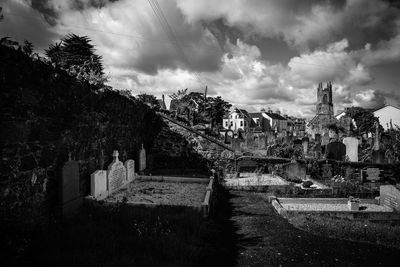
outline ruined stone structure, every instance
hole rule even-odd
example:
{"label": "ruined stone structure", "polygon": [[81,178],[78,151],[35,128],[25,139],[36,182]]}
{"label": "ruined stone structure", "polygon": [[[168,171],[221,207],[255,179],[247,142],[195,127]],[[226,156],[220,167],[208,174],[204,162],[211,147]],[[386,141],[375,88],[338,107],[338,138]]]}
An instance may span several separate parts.
{"label": "ruined stone structure", "polygon": [[334,124],[338,122],[334,115],[333,108],[332,89],[332,85],[329,81],[324,89],[322,83],[319,84],[317,90],[317,95],[316,116],[308,123],[308,129],[309,133],[313,135],[318,134],[322,134],[327,132],[327,128],[330,124]]}

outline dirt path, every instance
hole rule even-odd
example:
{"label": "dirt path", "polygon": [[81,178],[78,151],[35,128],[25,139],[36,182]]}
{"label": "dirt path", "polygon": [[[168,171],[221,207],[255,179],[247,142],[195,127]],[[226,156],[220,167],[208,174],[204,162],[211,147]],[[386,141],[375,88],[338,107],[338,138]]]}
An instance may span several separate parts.
{"label": "dirt path", "polygon": [[231,192],[229,201],[233,208],[231,219],[236,230],[237,238],[236,236],[238,250],[236,260],[236,266],[398,266],[398,257],[400,251],[395,249],[370,244],[339,240],[316,236],[295,228],[275,212],[271,204],[267,203],[261,193],[243,192]]}

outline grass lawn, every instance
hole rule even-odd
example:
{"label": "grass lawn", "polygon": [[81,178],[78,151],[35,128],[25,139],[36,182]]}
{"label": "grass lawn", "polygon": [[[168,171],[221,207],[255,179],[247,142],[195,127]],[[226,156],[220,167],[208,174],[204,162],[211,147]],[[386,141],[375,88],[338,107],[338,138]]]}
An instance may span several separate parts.
{"label": "grass lawn", "polygon": [[366,242],[393,247],[399,249],[400,249],[400,225],[392,225],[388,223],[384,223],[350,220],[330,218],[317,215],[298,215],[293,217],[289,218],[289,222],[297,228],[319,235],[348,240]]}

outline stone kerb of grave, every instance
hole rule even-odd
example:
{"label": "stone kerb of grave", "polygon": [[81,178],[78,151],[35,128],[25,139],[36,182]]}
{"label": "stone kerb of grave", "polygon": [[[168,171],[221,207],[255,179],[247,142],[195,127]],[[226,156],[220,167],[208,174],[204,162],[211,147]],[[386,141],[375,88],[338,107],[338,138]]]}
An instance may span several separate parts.
{"label": "stone kerb of grave", "polygon": [[392,185],[384,185],[380,186],[380,205],[386,206],[392,208],[396,211],[400,211],[400,190],[394,186]]}
{"label": "stone kerb of grave", "polygon": [[79,183],[80,185],[79,176],[79,166],[78,162],[71,159],[71,154],[69,154],[69,160],[65,164],[62,169],[61,194],[61,201],[62,215],[65,217],[70,217],[76,214],[82,204],[83,199],[80,193]]}
{"label": "stone kerb of grave", "polygon": [[112,163],[108,166],[107,177],[107,189],[110,193],[118,189],[126,183],[126,169],[124,165],[118,158],[119,153],[115,150],[113,153],[113,159]]}

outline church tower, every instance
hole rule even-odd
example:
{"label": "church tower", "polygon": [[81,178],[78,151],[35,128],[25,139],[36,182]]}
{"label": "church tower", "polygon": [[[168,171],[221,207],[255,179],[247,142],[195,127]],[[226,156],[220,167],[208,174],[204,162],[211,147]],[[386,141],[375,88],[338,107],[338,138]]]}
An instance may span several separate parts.
{"label": "church tower", "polygon": [[316,110],[317,115],[328,115],[333,116],[334,112],[333,110],[332,91],[332,86],[331,82],[328,82],[326,87],[324,89],[322,83],[318,84],[317,93],[317,101]]}
{"label": "church tower", "polygon": [[308,124],[308,128],[309,128],[308,132],[314,136],[316,134],[323,134],[327,132],[329,125],[338,123],[338,120],[334,116],[332,93],[332,85],[329,81],[324,89],[323,84],[319,82],[317,89],[317,98],[316,111],[316,115]]}

